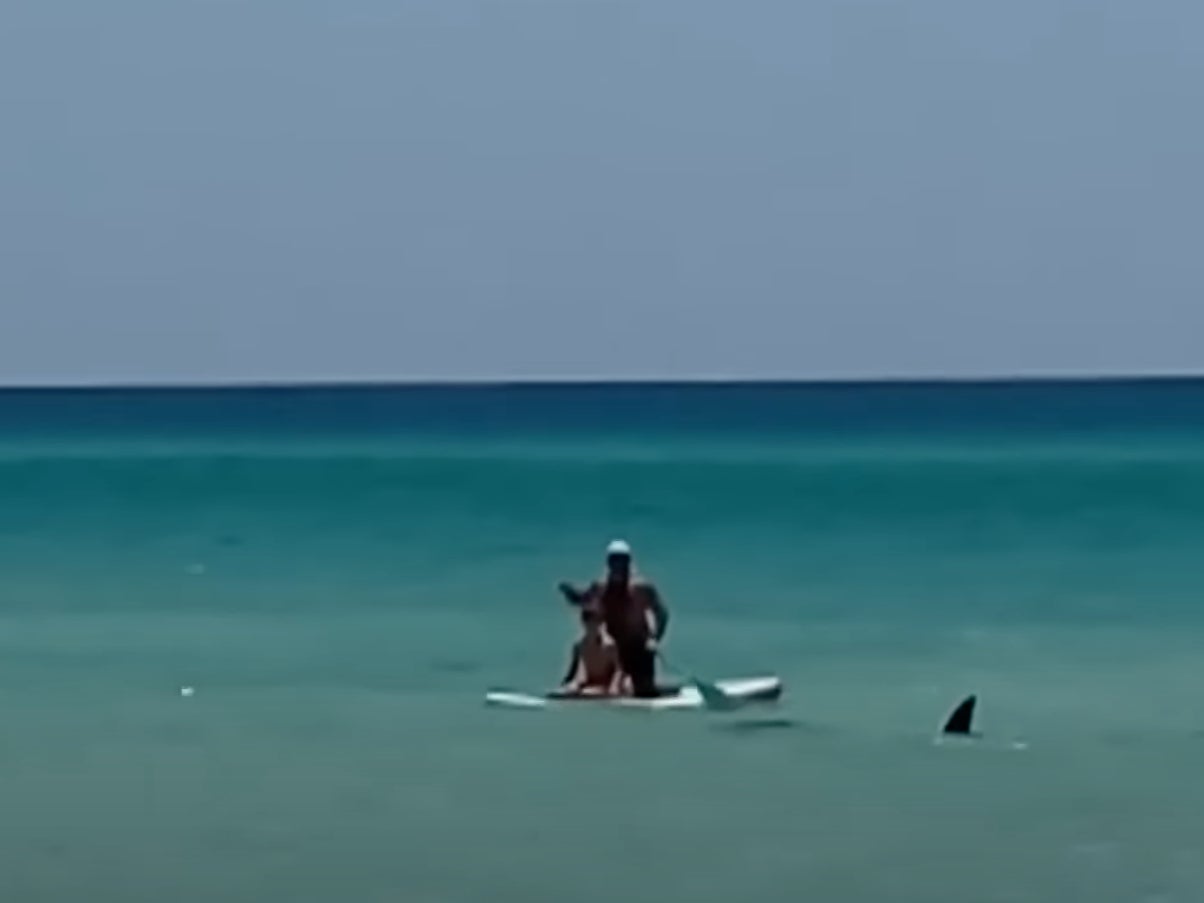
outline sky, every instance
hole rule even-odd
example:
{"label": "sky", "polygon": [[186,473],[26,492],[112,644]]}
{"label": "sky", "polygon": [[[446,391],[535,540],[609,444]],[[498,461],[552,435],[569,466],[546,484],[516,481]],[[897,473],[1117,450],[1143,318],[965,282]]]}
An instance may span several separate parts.
{"label": "sky", "polygon": [[726,0],[10,0],[0,5],[0,384],[430,379],[959,377],[1204,372],[1204,5],[1195,0]]}

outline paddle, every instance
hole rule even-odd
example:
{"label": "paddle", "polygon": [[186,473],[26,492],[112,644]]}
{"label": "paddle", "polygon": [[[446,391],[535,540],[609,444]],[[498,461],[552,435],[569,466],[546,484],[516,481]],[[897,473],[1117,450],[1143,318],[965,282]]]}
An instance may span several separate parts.
{"label": "paddle", "polygon": [[728,694],[714,682],[706,681],[698,677],[691,672],[678,668],[666,657],[658,647],[656,653],[666,667],[681,674],[687,678],[687,682],[696,687],[703,701],[705,708],[714,711],[730,711],[740,707],[744,701]]}

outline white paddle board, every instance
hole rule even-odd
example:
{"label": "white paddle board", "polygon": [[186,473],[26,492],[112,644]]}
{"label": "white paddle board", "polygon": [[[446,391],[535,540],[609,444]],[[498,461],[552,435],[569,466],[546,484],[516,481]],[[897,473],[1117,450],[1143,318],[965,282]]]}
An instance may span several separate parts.
{"label": "white paddle board", "polygon": [[[560,697],[550,694],[540,695],[504,690],[493,690],[485,693],[485,703],[489,706],[514,709],[543,709],[559,707],[588,705],[653,710],[690,710],[706,708],[706,702],[696,686],[688,683],[669,694],[652,699],[594,696]],[[780,698],[783,688],[782,680],[775,676],[719,680],[714,685],[735,705],[758,702],[771,702]]]}

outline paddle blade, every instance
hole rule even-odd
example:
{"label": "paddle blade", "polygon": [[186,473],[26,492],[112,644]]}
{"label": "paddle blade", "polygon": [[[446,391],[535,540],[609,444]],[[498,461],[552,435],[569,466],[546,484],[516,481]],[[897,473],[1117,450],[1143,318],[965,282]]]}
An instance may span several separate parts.
{"label": "paddle blade", "polygon": [[721,711],[729,711],[739,707],[743,701],[728,694],[715,684],[701,680],[693,677],[692,682],[697,689],[703,701],[705,707],[710,710]]}

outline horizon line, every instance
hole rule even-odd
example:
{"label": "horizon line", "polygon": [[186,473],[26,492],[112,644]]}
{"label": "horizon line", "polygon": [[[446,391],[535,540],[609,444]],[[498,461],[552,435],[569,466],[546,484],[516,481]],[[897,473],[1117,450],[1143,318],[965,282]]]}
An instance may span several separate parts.
{"label": "horizon line", "polygon": [[955,386],[1100,385],[1204,382],[1204,370],[1189,372],[1156,372],[1121,374],[1044,374],[949,376],[757,377],[621,377],[407,378],[236,379],[211,381],[88,381],[53,383],[0,383],[0,393],[109,392],[182,392],[431,389],[632,388],[837,388]]}

